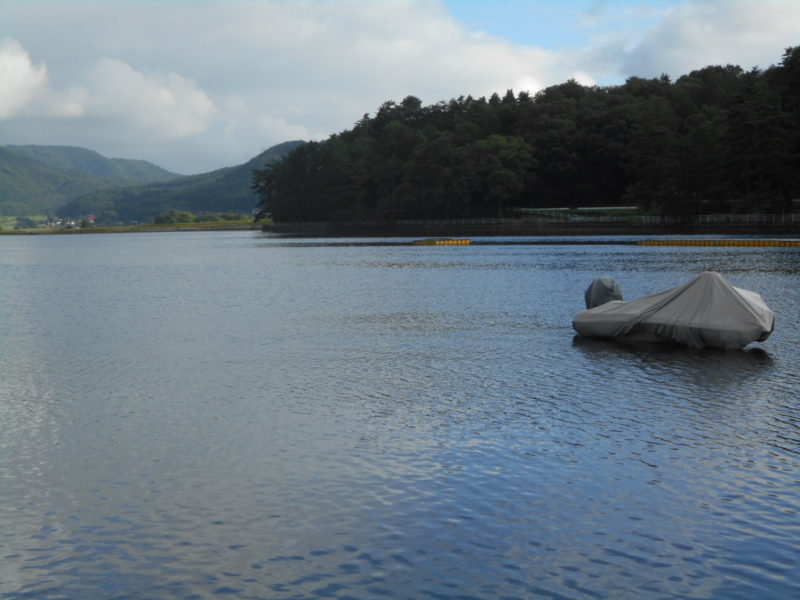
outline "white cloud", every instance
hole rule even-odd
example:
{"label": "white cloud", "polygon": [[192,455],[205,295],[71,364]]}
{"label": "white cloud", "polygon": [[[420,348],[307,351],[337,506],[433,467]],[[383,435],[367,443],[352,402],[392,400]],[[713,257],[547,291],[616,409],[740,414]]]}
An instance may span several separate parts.
{"label": "white cloud", "polygon": [[762,0],[756,3],[749,0],[688,0],[670,7],[661,22],[644,36],[636,46],[628,50],[622,62],[622,71],[628,74],[650,76],[665,73],[677,76],[708,65],[725,64],[737,64],[746,69],[756,66],[763,68],[779,62],[784,49],[800,42],[800,3],[795,0]]}
{"label": "white cloud", "polygon": [[[159,141],[197,136],[197,142],[217,147],[219,153],[234,146],[238,138],[240,147],[263,147],[290,139],[318,139],[351,126],[365,114],[373,112],[386,100],[398,101],[411,93],[429,104],[465,94],[480,96],[509,89],[534,91],[563,79],[552,54],[489,36],[474,36],[448,15],[441,2],[421,0],[393,0],[378,2],[359,0],[325,1],[320,0],[241,2],[210,1],[201,3],[165,2],[154,4],[122,0],[93,11],[79,0],[69,11],[52,0],[33,3],[5,0],[0,8],[0,23],[6,20],[2,11],[18,13],[17,25],[33,55],[47,59],[52,89],[40,99],[39,116],[73,116],[76,138],[98,137],[97,149],[134,140],[146,151],[138,154],[145,159],[155,153],[143,146],[148,138]],[[174,164],[172,168],[185,171],[207,169],[213,165]],[[228,158],[218,155],[216,167],[241,160],[238,152]],[[55,17],[42,19],[52,7]],[[36,28],[25,30],[25,24],[36,22]]]}
{"label": "white cloud", "polygon": [[295,114],[314,119],[316,115],[330,114],[330,106],[321,106],[317,99],[337,95],[349,105],[357,104],[356,112],[343,117],[353,120],[387,100],[414,94],[431,103],[464,93],[476,95],[505,90],[517,81],[548,82],[555,77],[549,71],[553,61],[548,53],[534,48],[515,46],[504,40],[470,34],[447,14],[439,3],[408,0],[369,2],[351,0],[335,2],[274,2],[217,6],[204,16],[195,15],[196,23],[185,26],[190,31],[201,31],[200,22],[212,18],[219,25],[206,31],[210,37],[204,41],[219,50],[206,65],[216,71],[217,82],[228,84],[230,74],[238,71],[242,75],[234,84],[242,95],[257,86],[270,89],[271,99],[301,109]]}
{"label": "white cloud", "polygon": [[577,71],[572,74],[571,78],[573,79],[581,85],[589,87],[597,85],[597,83],[593,77],[586,73],[581,71]]}
{"label": "white cloud", "polygon": [[265,139],[280,139],[284,140],[307,139],[313,139],[314,135],[304,126],[291,123],[284,118],[261,113],[246,98],[239,94],[232,94],[221,104],[221,111],[223,115],[225,136],[229,139],[233,139],[255,135]]}
{"label": "white cloud", "polygon": [[215,105],[205,92],[197,88],[194,82],[176,73],[148,74],[138,71],[123,61],[103,57],[92,69],[89,75],[90,93],[89,108],[91,115],[125,122],[132,133],[150,135],[154,139],[187,137],[204,131],[217,112]]}
{"label": "white cloud", "polygon": [[0,44],[0,80],[2,87],[2,93],[0,93],[0,119],[9,118],[23,111],[26,107],[47,84],[47,69],[45,65],[34,65],[25,49],[14,38],[6,37]]}
{"label": "white cloud", "polygon": [[48,88],[41,93],[34,104],[31,108],[31,113],[50,118],[77,118],[85,115],[90,96],[89,90],[82,86],[76,85],[66,90],[54,91]]}
{"label": "white cloud", "polygon": [[77,117],[84,114],[84,106],[88,98],[88,92],[82,86],[73,86],[66,90],[56,92],[52,90],[49,84],[48,69],[44,62],[35,66],[28,52],[15,39],[7,37],[0,44],[0,81],[2,81],[2,92],[0,96],[0,119],[9,119],[15,117]]}
{"label": "white cloud", "polygon": [[113,125],[116,136],[133,136],[155,140],[188,137],[204,131],[216,115],[217,110],[212,100],[189,79],[173,72],[148,74],[137,70],[119,59],[102,58],[78,73],[78,81],[63,89],[55,89],[50,85],[47,66],[43,63],[35,65],[26,49],[12,38],[6,38],[0,45],[0,80],[3,84],[0,100],[0,119],[24,118],[28,123],[32,119],[83,119],[78,128],[90,127],[99,120],[106,126]]}

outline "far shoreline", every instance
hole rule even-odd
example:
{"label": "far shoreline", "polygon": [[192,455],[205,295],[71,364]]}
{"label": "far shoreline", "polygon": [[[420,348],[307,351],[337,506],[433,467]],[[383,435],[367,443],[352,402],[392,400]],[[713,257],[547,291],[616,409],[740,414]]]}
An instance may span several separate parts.
{"label": "far shoreline", "polygon": [[181,224],[159,225],[154,224],[129,226],[106,226],[75,228],[35,228],[8,230],[0,230],[0,235],[56,235],[122,233],[143,233],[176,232],[223,231],[236,231],[249,230],[258,231],[262,230],[262,223],[244,223],[227,224]]}
{"label": "far shoreline", "polygon": [[502,223],[494,222],[483,223],[465,220],[452,222],[374,223],[265,223],[261,228],[264,232],[290,237],[506,237],[533,236],[603,236],[614,235],[627,236],[702,235],[725,236],[773,236],[780,235],[800,237],[800,221],[764,223],[679,223],[654,223],[650,224],[632,223],[560,222],[533,222],[525,220],[511,220]]}
{"label": "far shoreline", "polygon": [[0,235],[51,235],[183,232],[238,231],[258,231],[283,237],[311,238],[315,237],[368,238],[395,237],[420,238],[443,237],[537,237],[564,236],[568,237],[615,236],[787,236],[800,238],[800,221],[761,223],[660,223],[647,224],[635,223],[556,222],[534,222],[527,220],[510,220],[501,223],[454,220],[450,222],[341,223],[333,222],[299,223],[247,222],[152,224],[86,227],[80,228],[37,228],[0,230]]}

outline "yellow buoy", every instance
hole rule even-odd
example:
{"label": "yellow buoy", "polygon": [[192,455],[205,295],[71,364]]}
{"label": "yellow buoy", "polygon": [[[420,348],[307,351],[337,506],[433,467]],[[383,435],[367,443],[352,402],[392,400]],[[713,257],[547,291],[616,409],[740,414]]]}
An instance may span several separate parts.
{"label": "yellow buoy", "polygon": [[472,240],[466,239],[425,239],[423,240],[418,240],[413,242],[413,245],[433,246],[456,245],[470,245]]}

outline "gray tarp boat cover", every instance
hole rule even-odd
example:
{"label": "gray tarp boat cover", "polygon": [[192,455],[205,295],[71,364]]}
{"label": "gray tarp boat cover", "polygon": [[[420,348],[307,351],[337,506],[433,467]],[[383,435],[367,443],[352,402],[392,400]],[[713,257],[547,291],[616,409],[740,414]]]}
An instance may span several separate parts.
{"label": "gray tarp boat cover", "polygon": [[600,305],[613,300],[624,300],[619,286],[613,278],[607,276],[603,276],[594,280],[585,291],[585,301],[587,309],[593,308]]}
{"label": "gray tarp boat cover", "polygon": [[579,313],[573,318],[573,327],[581,335],[600,337],[633,337],[643,335],[692,347],[710,347],[728,349],[742,348],[750,343],[767,339],[774,327],[774,315],[759,294],[732,286],[717,272],[704,272],[687,283],[664,292],[627,302],[612,301]]}

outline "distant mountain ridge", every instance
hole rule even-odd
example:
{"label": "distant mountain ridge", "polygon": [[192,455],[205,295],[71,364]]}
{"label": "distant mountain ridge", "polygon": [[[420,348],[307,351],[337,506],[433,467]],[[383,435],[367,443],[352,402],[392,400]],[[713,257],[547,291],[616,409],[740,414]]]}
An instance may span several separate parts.
{"label": "distant mountain ridge", "polygon": [[71,169],[102,177],[112,178],[132,184],[151,183],[169,180],[184,176],[167,170],[147,161],[118,158],[107,158],[95,151],[81,147],[65,146],[19,145],[8,145],[7,148],[36,160],[47,165],[63,169]]}
{"label": "distant mountain ridge", "polygon": [[42,214],[54,214],[57,208],[75,197],[97,190],[112,188],[116,186],[170,180],[181,176],[144,161],[121,159],[109,159],[93,151],[83,148],[64,146],[0,146],[0,215],[23,216]]}
{"label": "distant mountain ridge", "polygon": [[64,217],[78,217],[90,214],[95,215],[99,222],[113,222],[150,221],[156,216],[172,210],[183,210],[197,213],[205,211],[218,212],[240,212],[248,214],[253,210],[258,199],[251,189],[253,170],[280,159],[305,142],[301,141],[288,141],[272,147],[241,165],[221,169],[202,174],[182,177],[165,182],[123,187],[87,192],[66,203],[57,210],[58,215]]}
{"label": "distant mountain ridge", "polygon": [[64,146],[10,145],[0,147],[0,215],[12,216],[57,215],[67,217],[97,216],[100,223],[151,221],[154,217],[173,209],[195,212],[251,212],[257,201],[251,190],[252,171],[282,157],[305,141],[290,141],[274,146],[243,164],[197,175],[183,176],[170,172],[146,161],[105,157],[95,151],[80,147]]}

